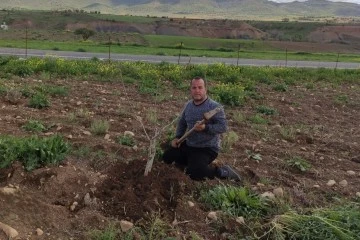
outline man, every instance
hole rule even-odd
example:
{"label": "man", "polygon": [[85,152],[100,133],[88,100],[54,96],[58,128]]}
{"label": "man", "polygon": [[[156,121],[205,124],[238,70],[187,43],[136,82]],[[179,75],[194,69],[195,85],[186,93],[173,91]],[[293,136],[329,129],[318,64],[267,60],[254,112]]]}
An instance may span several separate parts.
{"label": "man", "polygon": [[[227,128],[227,124],[224,111],[223,109],[204,123],[199,122],[202,120],[205,113],[221,105],[208,97],[207,94],[206,81],[200,77],[195,77],[191,82],[190,91],[192,99],[186,103],[179,119],[176,131],[176,136],[171,143],[171,147],[164,152],[163,158],[164,162],[170,164],[174,162],[178,166],[186,168],[186,173],[194,180],[202,180],[206,178],[212,179],[215,177],[233,179],[239,181],[240,176],[234,169],[227,165],[220,167],[215,167],[210,165],[216,158],[220,149],[220,134],[226,132]],[[194,127],[194,131],[187,138],[185,142],[179,143],[179,139],[185,132]]]}

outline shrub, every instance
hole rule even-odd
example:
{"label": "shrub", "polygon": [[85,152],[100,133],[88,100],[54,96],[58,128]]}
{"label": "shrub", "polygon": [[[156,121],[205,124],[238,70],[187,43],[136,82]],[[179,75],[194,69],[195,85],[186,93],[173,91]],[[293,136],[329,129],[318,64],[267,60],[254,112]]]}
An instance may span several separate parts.
{"label": "shrub", "polygon": [[135,139],[130,135],[121,135],[117,137],[117,142],[121,144],[122,145],[123,145],[131,147],[135,146]]}
{"label": "shrub", "polygon": [[237,84],[230,84],[232,83],[227,84],[221,83],[213,88],[211,91],[214,96],[215,99],[222,103],[226,105],[234,106],[238,106],[243,104],[245,98],[244,89],[243,87]]}
{"label": "shrub", "polygon": [[30,99],[29,103],[29,107],[40,109],[51,106],[50,105],[50,102],[45,94],[44,94],[40,92],[36,92]]}
{"label": "shrub", "polygon": [[205,190],[200,193],[200,198],[206,205],[212,209],[221,210],[224,212],[233,216],[242,216],[252,218],[263,216],[267,214],[269,205],[265,200],[254,194],[250,193],[248,189],[243,187],[225,186],[220,185],[209,190]]}
{"label": "shrub", "polygon": [[257,106],[256,109],[257,112],[265,115],[272,115],[276,114],[277,111],[274,109],[266,106],[260,105],[261,106]]}
{"label": "shrub", "polygon": [[225,152],[229,152],[234,144],[239,140],[239,137],[236,132],[232,131],[229,131],[223,135],[223,138],[221,143],[222,149]]}
{"label": "shrub", "polygon": [[310,169],[311,168],[311,164],[309,163],[304,159],[298,156],[295,156],[288,160],[287,161],[288,166],[295,168],[301,171],[302,172],[304,172]]}
{"label": "shrub", "polygon": [[41,132],[47,130],[47,129],[40,121],[34,120],[30,120],[28,121],[21,127],[25,130],[31,132]]}
{"label": "shrub", "polygon": [[108,122],[103,120],[96,120],[92,122],[90,128],[91,133],[95,135],[102,135],[106,133],[109,129],[110,126]]}

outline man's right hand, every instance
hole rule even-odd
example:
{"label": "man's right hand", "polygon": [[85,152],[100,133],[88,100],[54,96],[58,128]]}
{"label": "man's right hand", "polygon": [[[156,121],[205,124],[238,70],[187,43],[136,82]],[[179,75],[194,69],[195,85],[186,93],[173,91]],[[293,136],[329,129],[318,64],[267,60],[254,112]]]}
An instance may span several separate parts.
{"label": "man's right hand", "polygon": [[178,138],[176,138],[171,141],[171,146],[174,148],[179,148],[180,146],[180,144],[178,144]]}

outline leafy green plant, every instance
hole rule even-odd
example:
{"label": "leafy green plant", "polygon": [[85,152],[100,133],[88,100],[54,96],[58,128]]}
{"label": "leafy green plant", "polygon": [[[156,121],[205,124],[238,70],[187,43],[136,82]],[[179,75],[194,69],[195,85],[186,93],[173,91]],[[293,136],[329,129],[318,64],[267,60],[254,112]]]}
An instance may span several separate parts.
{"label": "leafy green plant", "polygon": [[26,170],[30,171],[36,168],[44,166],[53,164],[57,164],[63,160],[70,149],[70,145],[64,141],[62,137],[58,135],[56,135],[46,138],[40,138],[37,136],[33,136],[25,138],[18,138],[14,137],[4,136],[0,138],[0,167],[6,167],[11,164],[15,160],[20,160],[23,164]]}
{"label": "leafy green plant", "polygon": [[268,122],[268,120],[264,118],[259,114],[256,114],[250,117],[249,116],[249,120],[253,123],[258,124],[267,124]]}
{"label": "leafy green plant", "polygon": [[262,105],[258,106],[257,105],[256,110],[257,112],[265,115],[273,115],[277,113],[278,112],[274,109],[273,108]]}
{"label": "leafy green plant", "polygon": [[222,150],[225,152],[229,152],[234,144],[239,140],[239,137],[236,132],[232,131],[228,131],[227,133],[223,134],[223,136],[221,144]]}
{"label": "leafy green plant", "polygon": [[67,87],[61,86],[46,86],[46,90],[45,91],[52,96],[67,96],[69,91]]}
{"label": "leafy green plant", "polygon": [[279,132],[282,138],[288,141],[293,142],[295,141],[296,135],[296,129],[294,127],[290,126],[291,127],[281,127],[279,130]]}
{"label": "leafy green plant", "polygon": [[293,157],[288,160],[287,161],[288,166],[293,167],[303,172],[307,171],[311,168],[311,164],[309,163],[304,159],[298,156],[294,156],[296,157]]}
{"label": "leafy green plant", "polygon": [[245,152],[247,156],[247,158],[251,160],[256,160],[254,161],[258,162],[262,160],[261,154],[259,153],[255,153],[252,151],[247,149]]}
{"label": "leafy green plant", "polygon": [[90,231],[89,236],[92,240],[115,240],[119,239],[118,237],[120,234],[120,229],[116,229],[114,225],[109,225],[108,227],[103,230],[96,230]]}
{"label": "leafy green plant", "polygon": [[47,126],[46,128],[43,123],[37,120],[30,120],[28,121],[21,127],[25,130],[31,132],[41,132],[47,130]]}
{"label": "leafy green plant", "polygon": [[279,83],[277,84],[272,87],[273,89],[274,90],[280,92],[286,92],[288,88],[289,87],[285,84],[283,83]]}
{"label": "leafy green plant", "polygon": [[226,186],[218,185],[211,189],[207,190],[203,190],[200,194],[200,200],[204,202],[208,207],[212,209],[221,210],[224,212],[233,216],[242,216],[250,218],[256,218],[261,216],[265,216],[269,210],[269,204],[266,200],[259,197],[258,195],[250,193],[248,189],[244,187]]}
{"label": "leafy green plant", "polygon": [[228,84],[222,83],[211,89],[211,93],[212,93],[215,99],[226,105],[235,106],[239,106],[243,104],[245,99],[244,87],[243,87],[238,84],[226,83]]}
{"label": "leafy green plant", "polygon": [[94,120],[91,124],[90,128],[90,132],[95,135],[103,135],[107,133],[110,127],[110,123],[109,125],[108,121],[102,120]]}
{"label": "leafy green plant", "polygon": [[35,94],[31,96],[29,103],[29,107],[40,109],[51,106],[50,105],[50,102],[46,95],[40,92],[36,92]]}
{"label": "leafy green plant", "polygon": [[131,147],[135,146],[135,140],[131,135],[125,134],[123,135],[121,135],[117,137],[117,142],[121,144],[122,145],[128,146]]}
{"label": "leafy green plant", "polygon": [[341,206],[334,206],[330,208],[321,208],[308,211],[305,213],[300,213],[292,211],[276,216],[271,222],[272,228],[271,235],[274,240],[297,239],[309,239],[350,240],[359,239],[360,233],[360,208],[358,203],[346,203]]}

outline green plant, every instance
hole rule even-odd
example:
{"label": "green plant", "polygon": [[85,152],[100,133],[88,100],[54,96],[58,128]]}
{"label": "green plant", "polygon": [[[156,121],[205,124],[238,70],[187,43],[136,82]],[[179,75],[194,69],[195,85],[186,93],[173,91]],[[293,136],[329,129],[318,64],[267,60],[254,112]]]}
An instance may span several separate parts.
{"label": "green plant", "polygon": [[258,106],[257,105],[256,110],[257,112],[265,115],[273,115],[277,113],[277,111],[275,109],[262,105]]}
{"label": "green plant", "polygon": [[304,172],[310,169],[311,168],[311,164],[309,163],[304,159],[298,156],[294,156],[288,160],[287,161],[288,166],[293,167],[303,172]]}
{"label": "green plant", "polygon": [[45,125],[39,121],[35,120],[31,120],[27,121],[22,127],[24,130],[31,132],[41,132],[47,130],[47,127],[43,126]]}
{"label": "green plant", "polygon": [[46,92],[52,96],[67,96],[68,94],[68,88],[63,86],[46,86]]}
{"label": "green plant", "polygon": [[131,147],[135,146],[135,140],[131,135],[125,134],[123,135],[121,135],[117,137],[117,142],[121,144],[122,145],[128,146]]}
{"label": "green plant", "polygon": [[358,203],[349,202],[351,203],[346,203],[341,206],[334,206],[330,208],[323,208],[315,209],[302,213],[292,211],[276,216],[271,222],[271,232],[272,239],[278,240],[293,239],[309,239],[350,240],[354,240],[359,239],[360,233],[360,209]]}
{"label": "green plant", "polygon": [[236,124],[237,123],[240,124],[240,123],[244,122],[245,118],[243,114],[241,112],[237,111],[235,113],[234,111],[232,118]]}
{"label": "green plant", "polygon": [[211,89],[211,93],[213,94],[214,98],[224,104],[232,106],[238,106],[243,104],[245,98],[244,87],[243,87],[238,84],[226,83],[228,84],[222,83],[218,85]]}
{"label": "green plant", "polygon": [[103,135],[107,133],[110,127],[110,123],[109,125],[108,121],[102,120],[94,120],[91,124],[90,128],[90,132],[95,135]]}
{"label": "green plant", "polygon": [[212,209],[221,210],[224,212],[233,216],[241,216],[249,218],[256,218],[261,216],[265,216],[269,210],[269,203],[265,200],[256,195],[251,193],[248,189],[244,187],[226,186],[219,185],[209,190],[203,190],[200,194],[200,200],[204,202],[209,207]]}
{"label": "green plant", "polygon": [[335,100],[335,103],[343,105],[348,103],[349,101],[348,96],[344,94],[341,94],[336,96],[334,102]]}
{"label": "green plant", "polygon": [[239,137],[236,132],[232,131],[228,131],[227,133],[223,134],[223,138],[221,144],[222,150],[225,152],[229,152],[234,144],[239,140]]}
{"label": "green plant", "polygon": [[50,105],[50,102],[46,95],[40,92],[36,92],[35,94],[31,96],[29,103],[29,107],[40,109],[51,106]]}
{"label": "green plant", "polygon": [[281,137],[286,140],[292,142],[294,142],[296,137],[296,129],[294,127],[290,126],[291,127],[281,127],[279,130]]}
{"label": "green plant", "polygon": [[249,116],[249,120],[253,123],[258,124],[267,124],[268,120],[264,118],[259,114],[256,114],[250,117]]}
{"label": "green plant", "polygon": [[120,234],[120,230],[115,228],[115,226],[113,225],[109,225],[108,227],[103,230],[96,230],[90,231],[89,235],[92,240],[115,240],[119,239],[118,237]]}
{"label": "green plant", "polygon": [[277,84],[272,87],[273,89],[274,90],[280,92],[286,92],[288,87],[286,84],[282,83],[279,83]]}
{"label": "green plant", "polygon": [[252,151],[247,149],[245,152],[247,156],[247,158],[251,160],[256,160],[254,161],[258,162],[262,160],[261,154],[259,153],[255,153]]}

